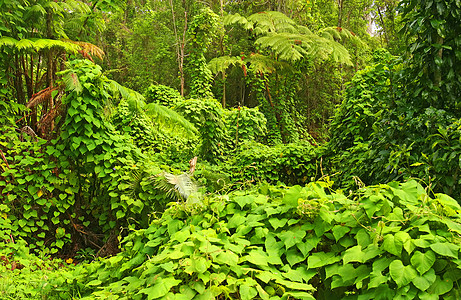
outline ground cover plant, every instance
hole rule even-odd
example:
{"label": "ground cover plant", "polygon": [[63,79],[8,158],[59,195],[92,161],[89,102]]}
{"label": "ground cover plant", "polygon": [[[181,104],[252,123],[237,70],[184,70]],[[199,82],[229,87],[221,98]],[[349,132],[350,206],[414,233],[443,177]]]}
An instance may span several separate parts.
{"label": "ground cover plant", "polygon": [[[33,286],[24,291],[25,295],[49,295],[50,299],[69,299],[73,294],[85,299],[212,299],[216,298],[261,299],[361,299],[365,298],[392,299],[402,297],[406,299],[457,299],[461,295],[458,286],[461,275],[459,267],[459,236],[461,232],[460,207],[455,200],[444,194],[431,195],[416,181],[366,187],[348,195],[330,189],[331,182],[320,181],[311,183],[304,187],[298,186],[287,187],[264,184],[250,190],[232,192],[226,195],[210,195],[201,200],[190,199],[182,203],[174,203],[145,229],[133,230],[122,240],[122,252],[112,257],[63,269],[46,279],[46,284],[59,288],[38,292]],[[25,266],[6,272],[6,283],[13,275],[21,278],[31,273],[36,276],[44,272],[39,264],[30,270]],[[18,293],[17,289],[3,291],[9,296]],[[4,271],[12,266],[3,264]]]}

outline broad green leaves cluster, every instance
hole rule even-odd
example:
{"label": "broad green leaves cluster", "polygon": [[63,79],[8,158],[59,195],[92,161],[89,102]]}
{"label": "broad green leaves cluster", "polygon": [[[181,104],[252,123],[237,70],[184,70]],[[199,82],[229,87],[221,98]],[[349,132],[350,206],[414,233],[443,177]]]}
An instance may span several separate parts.
{"label": "broad green leaves cluster", "polygon": [[409,299],[457,299],[460,295],[457,286],[461,277],[459,257],[459,237],[461,230],[459,215],[461,208],[455,200],[444,194],[430,196],[415,180],[401,184],[395,183],[364,188],[348,196],[328,189],[329,184],[322,182],[311,183],[305,187],[295,186],[289,188],[261,185],[258,190],[233,192],[224,196],[213,195],[201,201],[191,200],[184,203],[175,203],[145,229],[131,232],[122,243],[123,252],[115,256],[87,266],[78,266],[74,272],[72,284],[88,299],[116,298],[121,299],[211,299],[222,297],[245,299],[360,299],[364,298],[391,299],[402,297]]}

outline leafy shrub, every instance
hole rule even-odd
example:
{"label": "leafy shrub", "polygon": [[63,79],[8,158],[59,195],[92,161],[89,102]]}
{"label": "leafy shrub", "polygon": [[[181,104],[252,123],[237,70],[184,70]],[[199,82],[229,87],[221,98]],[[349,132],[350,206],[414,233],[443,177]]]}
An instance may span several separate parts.
{"label": "leafy shrub", "polygon": [[320,169],[318,163],[319,151],[310,144],[306,142],[293,144],[281,144],[271,147],[257,143],[247,143],[242,145],[232,158],[228,167],[228,171],[234,181],[266,181],[272,183],[282,182],[288,184],[300,184],[311,181],[314,178],[320,177]]}
{"label": "leafy shrub", "polygon": [[64,275],[71,274],[70,271],[73,267],[70,259],[67,263],[59,259],[42,259],[29,253],[29,249],[24,240],[20,239],[6,243],[0,242],[0,299],[31,299],[35,300],[46,299],[71,299],[77,296],[72,285],[66,284],[73,281]]}
{"label": "leafy shrub", "polygon": [[228,139],[234,143],[237,147],[239,141],[249,141],[264,142],[267,130],[266,125],[266,119],[263,113],[260,112],[258,108],[248,108],[244,106],[227,110],[225,112],[225,116],[227,128]]}
{"label": "leafy shrub", "polygon": [[63,105],[67,111],[57,139],[50,141],[17,133],[14,128],[4,127],[0,139],[0,151],[2,149],[0,181],[0,228],[4,234],[1,238],[5,240],[23,238],[29,243],[31,249],[46,254],[55,254],[61,249],[61,255],[74,255],[79,248],[95,247],[102,256],[118,252],[116,237],[120,226],[140,227],[148,225],[149,214],[163,209],[166,202],[171,201],[164,194],[153,186],[150,178],[161,172],[160,168],[150,162],[132,142],[131,138],[127,135],[120,134],[104,116],[104,106],[114,94],[110,87],[111,82],[103,76],[99,67],[87,61],[78,60],[69,62],[69,68],[64,75],[68,82],[68,89],[63,99]]}
{"label": "leafy shrub", "polygon": [[[63,220],[66,211],[75,200],[71,189],[66,185],[66,181],[60,173],[56,162],[50,158],[46,150],[46,140],[36,139],[25,134],[17,133],[15,128],[3,127],[0,137],[0,148],[2,156],[2,161],[0,179],[0,232],[0,242],[13,239],[21,238],[27,241],[32,249],[36,247],[46,253],[55,253],[63,247],[64,243],[70,241],[70,232],[64,229],[70,224],[70,219]],[[76,217],[72,212],[71,216]]]}
{"label": "leafy shrub", "polygon": [[169,107],[173,107],[183,101],[183,99],[178,91],[170,87],[163,85],[152,85],[145,91],[144,95],[147,103],[155,103],[163,105]]}
{"label": "leafy shrub", "polygon": [[239,299],[285,299],[289,297],[297,299],[392,299],[403,296],[409,299],[457,299],[461,295],[458,286],[461,277],[458,240],[461,233],[460,207],[456,201],[444,194],[437,194],[431,198],[416,181],[366,187],[347,197],[339,192],[329,191],[329,183],[321,182],[311,183],[305,187],[295,186],[288,188],[263,185],[258,190],[233,192],[226,196],[211,196],[200,202],[176,203],[166,210],[162,217],[152,222],[149,228],[131,232],[123,241],[123,253],[75,271],[74,281],[80,282],[81,292],[87,299],[119,297],[131,299],[205,298],[228,297]]}
{"label": "leafy shrub", "polygon": [[200,157],[213,162],[218,161],[223,154],[226,134],[226,130],[222,107],[218,101],[214,99],[190,99],[182,102],[174,109],[180,113],[199,130],[202,141],[200,148]]}
{"label": "leafy shrub", "polygon": [[341,151],[353,146],[356,142],[363,142],[369,140],[373,130],[373,126],[380,118],[383,109],[387,108],[391,89],[390,82],[393,67],[390,62],[392,57],[388,54],[385,59],[379,61],[375,64],[357,72],[350,82],[347,85],[345,98],[336,113],[332,122],[330,130],[331,137],[328,147],[334,151]]}
{"label": "leafy shrub", "polygon": [[137,113],[133,110],[129,108],[129,103],[125,100],[121,100],[117,107],[113,117],[112,121],[116,126],[119,131],[127,133],[132,137],[133,141],[137,147],[146,149],[153,148],[158,148],[157,145],[158,144],[154,130],[154,127],[151,119],[141,112]]}

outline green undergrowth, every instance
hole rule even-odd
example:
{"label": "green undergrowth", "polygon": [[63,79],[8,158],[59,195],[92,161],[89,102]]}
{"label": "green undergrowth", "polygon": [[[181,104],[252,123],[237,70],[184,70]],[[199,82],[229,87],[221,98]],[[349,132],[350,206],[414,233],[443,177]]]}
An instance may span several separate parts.
{"label": "green undergrowth", "polygon": [[394,183],[365,187],[347,195],[330,189],[331,182],[314,182],[304,187],[294,186],[290,188],[265,184],[248,191],[235,191],[225,195],[208,195],[201,201],[190,199],[184,203],[171,203],[168,209],[146,229],[133,230],[122,241],[120,254],[88,264],[80,264],[68,271],[61,271],[61,276],[49,276],[49,286],[60,286],[59,296],[64,298],[79,295],[86,299],[423,299],[460,299],[461,262],[459,258],[461,226],[460,205],[448,195],[428,193],[420,184],[413,180],[403,183]]}

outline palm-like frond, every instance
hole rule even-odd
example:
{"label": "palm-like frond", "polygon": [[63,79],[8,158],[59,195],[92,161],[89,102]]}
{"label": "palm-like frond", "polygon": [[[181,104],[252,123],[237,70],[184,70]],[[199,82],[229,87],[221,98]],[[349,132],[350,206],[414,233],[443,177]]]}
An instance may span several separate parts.
{"label": "palm-like frond", "polygon": [[52,88],[48,87],[40,91],[33,95],[27,104],[26,107],[29,108],[33,107],[37,105],[46,101],[48,101],[51,99],[52,91],[56,90],[57,88],[58,87]]}
{"label": "palm-like frond", "polygon": [[142,110],[145,104],[145,100],[144,96],[137,92],[131,89],[121,85],[117,82],[113,80],[107,80],[107,87],[112,94],[113,96],[118,97],[118,96],[124,99],[129,103],[130,107],[131,108],[137,110]]}
{"label": "palm-like frond", "polygon": [[80,46],[80,51],[81,51],[92,56],[95,56],[102,60],[105,54],[103,50],[97,46],[93,44],[87,42],[77,41],[67,40],[63,40],[66,42]]}
{"label": "palm-like frond", "polygon": [[272,73],[277,69],[282,69],[292,67],[290,65],[284,62],[276,60],[268,56],[256,53],[255,54],[251,54],[247,59],[246,57],[246,61],[250,64],[249,69],[254,71],[256,73],[264,73],[262,74]]}
{"label": "palm-like frond", "polygon": [[197,186],[191,179],[190,175],[187,173],[183,173],[179,175],[175,175],[165,172],[162,174],[168,182],[169,184],[173,185],[175,189],[183,198],[187,200],[188,197],[193,193],[197,191]]}
{"label": "palm-like frond", "polygon": [[[165,106],[155,103],[150,103],[146,105],[145,104],[144,109],[145,113],[152,118],[156,123],[164,126],[165,127],[169,127],[174,126],[174,133],[179,131],[184,130],[186,134],[193,136],[198,133],[197,129],[187,120],[181,115],[175,111]],[[182,130],[177,130],[179,126]]]}

